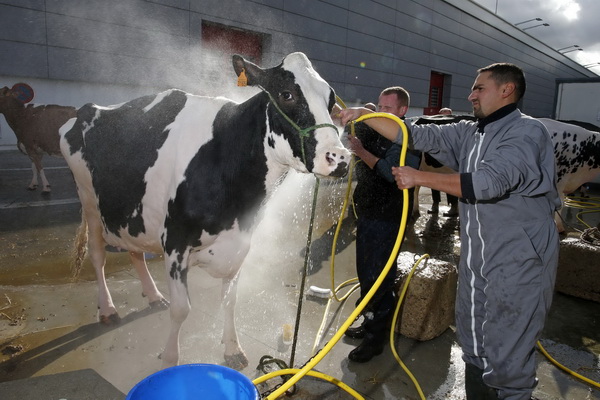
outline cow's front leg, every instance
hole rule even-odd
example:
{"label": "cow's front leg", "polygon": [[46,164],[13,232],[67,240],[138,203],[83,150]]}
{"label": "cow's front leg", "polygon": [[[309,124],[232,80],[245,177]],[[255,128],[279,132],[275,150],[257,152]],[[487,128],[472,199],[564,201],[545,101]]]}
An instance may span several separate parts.
{"label": "cow's front leg", "polygon": [[142,295],[149,298],[149,305],[151,308],[162,309],[168,309],[169,303],[160,292],[157,288],[154,280],[149,272],[143,253],[129,251],[131,261],[134,266],[142,284]]}
{"label": "cow's front leg", "polygon": [[178,253],[169,257],[165,256],[165,262],[167,270],[169,274],[169,286],[171,303],[170,304],[170,313],[171,325],[168,339],[162,354],[162,362],[163,368],[165,368],[177,365],[179,361],[179,337],[181,328],[183,323],[187,317],[191,308],[189,301],[187,282],[187,265],[177,262]]}
{"label": "cow's front leg", "polygon": [[226,365],[231,368],[238,370],[243,369],[248,366],[248,359],[244,351],[240,346],[235,323],[235,308],[237,297],[237,289],[238,273],[232,278],[223,278],[222,287],[222,295],[224,311],[224,328],[222,341],[225,347],[225,351],[224,356]]}

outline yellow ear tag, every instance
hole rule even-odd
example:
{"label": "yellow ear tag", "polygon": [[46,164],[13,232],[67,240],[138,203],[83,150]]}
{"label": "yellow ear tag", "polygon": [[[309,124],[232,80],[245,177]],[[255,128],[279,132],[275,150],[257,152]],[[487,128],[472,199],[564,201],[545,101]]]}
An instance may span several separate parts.
{"label": "yellow ear tag", "polygon": [[238,86],[244,87],[242,86],[247,86],[247,77],[245,73],[245,69],[242,69],[242,70],[239,76],[238,75],[237,86]]}

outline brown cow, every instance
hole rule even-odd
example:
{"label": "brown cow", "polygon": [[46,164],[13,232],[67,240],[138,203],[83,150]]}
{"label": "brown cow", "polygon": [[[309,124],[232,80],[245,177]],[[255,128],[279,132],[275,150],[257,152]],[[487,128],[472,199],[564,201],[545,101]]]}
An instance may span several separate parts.
{"label": "brown cow", "polygon": [[44,173],[41,161],[44,153],[62,157],[60,149],[60,140],[58,132],[59,128],[71,118],[76,117],[76,107],[53,105],[36,105],[30,104],[26,105],[20,100],[15,92],[7,87],[3,87],[0,91],[0,113],[4,114],[6,121],[16,135],[18,148],[32,160],[33,178],[27,190],[35,190],[38,185],[38,174],[43,184],[42,193],[50,193],[50,186]]}

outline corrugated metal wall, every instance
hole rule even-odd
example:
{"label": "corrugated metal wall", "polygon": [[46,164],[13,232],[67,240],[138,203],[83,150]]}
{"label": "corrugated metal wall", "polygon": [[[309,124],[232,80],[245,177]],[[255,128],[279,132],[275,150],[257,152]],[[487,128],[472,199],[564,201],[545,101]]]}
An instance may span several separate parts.
{"label": "corrugated metal wall", "polygon": [[[427,105],[431,71],[447,74],[449,84],[444,88],[446,105],[457,111],[468,111],[472,108],[466,99],[478,68],[499,61],[515,62],[525,69],[529,85],[522,111],[535,116],[551,116],[556,79],[584,78],[588,75],[567,62],[537,49],[542,44],[516,37],[501,27],[508,24],[486,11],[477,8],[468,0],[203,0],[0,0],[0,86],[10,86],[19,81],[34,82],[37,98],[33,101],[78,106],[87,102],[111,104],[132,98],[142,93],[176,87],[196,93],[214,95],[230,91],[236,96],[244,95],[230,88],[236,78],[230,65],[215,65],[216,58],[202,48],[201,25],[204,20],[260,33],[265,36],[263,63],[267,67],[277,63],[292,50],[305,52],[321,74],[347,103],[375,101],[382,88],[393,85],[405,86],[411,93],[411,114],[418,115]],[[2,119],[0,145],[15,143],[14,135],[6,135],[7,127]],[[221,76],[222,82],[215,81],[215,76]]]}

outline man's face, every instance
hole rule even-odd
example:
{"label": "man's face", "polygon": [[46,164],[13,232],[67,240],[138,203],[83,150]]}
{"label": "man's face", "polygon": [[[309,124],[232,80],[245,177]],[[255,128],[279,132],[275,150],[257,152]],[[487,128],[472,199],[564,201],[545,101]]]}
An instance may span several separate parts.
{"label": "man's face", "polygon": [[381,112],[390,113],[395,115],[398,117],[402,117],[406,114],[408,107],[399,105],[398,99],[396,94],[392,94],[388,95],[380,95],[378,102],[378,111]]}
{"label": "man's face", "polygon": [[468,100],[472,102],[474,116],[478,118],[485,118],[500,108],[505,105],[503,95],[503,85],[498,85],[491,77],[491,71],[485,71],[478,75],[473,85],[471,94],[468,96]]}

